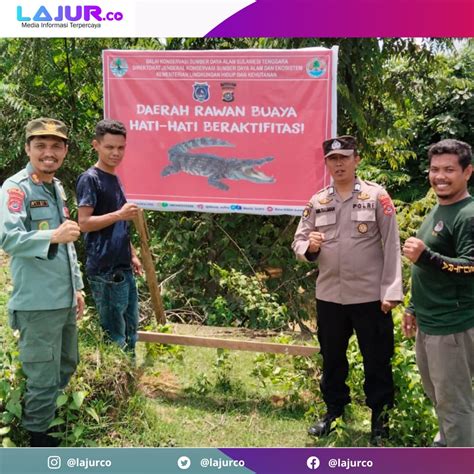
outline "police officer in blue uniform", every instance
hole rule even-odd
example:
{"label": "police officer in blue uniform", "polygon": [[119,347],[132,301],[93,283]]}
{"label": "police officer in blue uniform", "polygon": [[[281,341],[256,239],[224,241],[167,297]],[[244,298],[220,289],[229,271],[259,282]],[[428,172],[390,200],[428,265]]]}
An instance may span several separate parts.
{"label": "police officer in blue uniform", "polygon": [[78,361],[78,351],[76,319],[81,317],[84,307],[82,292],[83,285],[73,242],[79,238],[80,232],[78,224],[70,219],[64,189],[54,173],[62,166],[68,150],[67,128],[63,122],[48,118],[39,118],[29,122],[26,127],[26,141],[25,150],[30,160],[26,168],[6,180],[0,192],[0,245],[11,257],[11,274],[13,282],[13,291],[9,302],[10,326],[19,332],[19,355],[26,378],[22,424],[29,433],[31,447],[56,446],[58,440],[48,435],[49,425],[55,416],[56,400],[61,390],[65,388],[76,368]]}

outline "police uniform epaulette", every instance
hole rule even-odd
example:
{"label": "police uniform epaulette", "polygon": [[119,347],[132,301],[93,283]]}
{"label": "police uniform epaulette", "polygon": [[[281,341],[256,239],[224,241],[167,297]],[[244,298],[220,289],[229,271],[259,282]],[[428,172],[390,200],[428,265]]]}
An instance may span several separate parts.
{"label": "police uniform epaulette", "polygon": [[28,179],[28,174],[26,171],[26,169],[24,169],[18,172],[14,175],[9,178],[8,177],[8,181],[14,182],[14,183],[18,184],[22,181],[24,181]]}
{"label": "police uniform epaulette", "polygon": [[360,180],[369,186],[378,187],[378,188],[383,187],[380,184],[373,182],[365,180]]}
{"label": "police uniform epaulette", "polygon": [[330,185],[328,185],[317,192],[316,195],[318,195],[326,191],[330,188]]}

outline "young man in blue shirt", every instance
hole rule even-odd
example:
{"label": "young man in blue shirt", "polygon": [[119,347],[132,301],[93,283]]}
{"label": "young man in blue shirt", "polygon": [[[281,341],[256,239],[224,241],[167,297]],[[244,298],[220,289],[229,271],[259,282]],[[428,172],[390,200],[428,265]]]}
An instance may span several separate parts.
{"label": "young man in blue shirt", "polygon": [[121,122],[105,119],[97,124],[95,137],[92,144],[98,155],[98,160],[96,164],[80,175],[77,181],[78,219],[81,231],[85,233],[86,251],[87,256],[86,271],[100,318],[100,325],[110,339],[124,349],[133,353],[137,338],[138,316],[138,298],[136,284],[133,273],[142,274],[142,267],[130,242],[129,223],[138,213],[138,205],[131,203],[127,203],[120,180],[116,175],[116,169],[124,157],[126,145],[126,128]]}

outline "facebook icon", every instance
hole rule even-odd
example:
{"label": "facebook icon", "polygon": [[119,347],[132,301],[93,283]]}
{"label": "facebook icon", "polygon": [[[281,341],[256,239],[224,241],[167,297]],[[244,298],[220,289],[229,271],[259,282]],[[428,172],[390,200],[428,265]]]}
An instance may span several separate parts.
{"label": "facebook icon", "polygon": [[318,469],[320,465],[320,461],[318,457],[314,456],[312,456],[307,459],[307,467],[312,470],[314,470]]}

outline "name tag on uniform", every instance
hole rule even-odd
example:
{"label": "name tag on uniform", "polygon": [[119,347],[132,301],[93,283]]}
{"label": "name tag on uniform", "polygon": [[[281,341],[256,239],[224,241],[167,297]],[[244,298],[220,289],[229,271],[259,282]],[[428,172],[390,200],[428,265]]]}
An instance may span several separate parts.
{"label": "name tag on uniform", "polygon": [[315,210],[316,214],[318,214],[322,213],[335,211],[335,207],[327,207],[323,208],[318,208]]}
{"label": "name tag on uniform", "polygon": [[49,202],[46,200],[33,200],[31,201],[30,202],[30,208],[34,208],[49,207]]}

